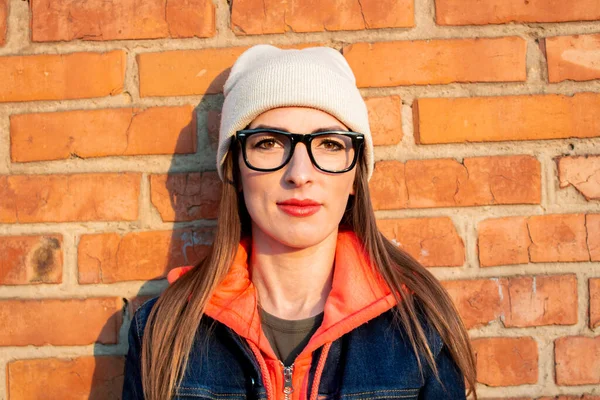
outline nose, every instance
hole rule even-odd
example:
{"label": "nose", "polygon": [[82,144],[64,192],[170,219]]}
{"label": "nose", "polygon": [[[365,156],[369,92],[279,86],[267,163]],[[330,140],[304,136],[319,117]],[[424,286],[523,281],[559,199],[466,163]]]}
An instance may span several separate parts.
{"label": "nose", "polygon": [[298,143],[295,149],[291,159],[286,167],[285,176],[284,174],[285,181],[296,186],[301,186],[313,181],[314,174],[316,170],[310,159],[307,148],[304,143]]}

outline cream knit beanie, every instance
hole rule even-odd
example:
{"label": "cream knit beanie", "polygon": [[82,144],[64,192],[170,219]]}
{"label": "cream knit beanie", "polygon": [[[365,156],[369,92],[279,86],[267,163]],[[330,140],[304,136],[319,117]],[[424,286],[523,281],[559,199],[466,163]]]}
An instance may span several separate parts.
{"label": "cream knit beanie", "polygon": [[373,147],[366,105],[356,86],[355,78],[351,69],[343,56],[337,50],[327,47],[313,47],[300,50],[294,49],[285,50],[269,45],[256,45],[245,51],[236,61],[224,86],[224,102],[222,110],[217,157],[217,165],[219,176],[223,181],[223,170],[222,165],[236,132],[247,127],[257,116],[271,109],[288,106],[301,106],[313,108],[326,112],[335,117],[351,130],[365,135],[365,154],[367,162],[369,180],[373,172]]}

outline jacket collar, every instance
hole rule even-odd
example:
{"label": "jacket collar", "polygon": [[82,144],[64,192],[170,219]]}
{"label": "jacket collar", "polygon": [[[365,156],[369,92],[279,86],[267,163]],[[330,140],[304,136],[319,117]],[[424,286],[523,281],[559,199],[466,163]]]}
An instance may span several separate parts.
{"label": "jacket collar", "polygon": [[[394,306],[395,301],[387,284],[369,261],[361,243],[352,231],[340,230],[338,234],[333,276],[332,287],[324,307],[324,315],[322,323],[300,355],[309,354],[319,347],[338,338],[362,324],[376,317]],[[262,330],[257,304],[256,288],[251,281],[248,266],[248,258],[251,247],[251,238],[244,238],[240,243],[230,270],[214,292],[207,305],[205,312],[208,316],[228,326],[238,334],[258,346],[266,356],[273,359],[277,358]],[[171,270],[168,275],[169,284],[193,267],[187,266]]]}

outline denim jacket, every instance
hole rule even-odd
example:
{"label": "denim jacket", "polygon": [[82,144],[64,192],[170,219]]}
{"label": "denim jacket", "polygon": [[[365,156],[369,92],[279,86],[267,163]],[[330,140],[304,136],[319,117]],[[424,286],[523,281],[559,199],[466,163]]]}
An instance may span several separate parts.
{"label": "denim jacket", "polygon": [[[423,321],[438,372],[437,378],[422,357],[423,373],[419,372],[419,364],[403,329],[394,322],[390,291],[365,263],[353,234],[341,234],[337,249],[332,289],[325,306],[323,323],[294,362],[294,369],[286,368],[275,356],[262,331],[255,303],[256,294],[248,278],[246,261],[249,243],[242,243],[232,269],[211,300],[199,325],[182,383],[175,389],[174,399],[208,399],[221,400],[256,399],[274,400],[279,399],[340,399],[355,400],[410,399],[436,400],[441,399],[466,399],[464,379],[438,334]],[[134,314],[129,331],[129,350],[126,358],[123,400],[143,399],[140,370],[140,355],[146,322],[152,308],[156,302],[156,298],[143,304]],[[175,274],[187,272],[187,268]]]}

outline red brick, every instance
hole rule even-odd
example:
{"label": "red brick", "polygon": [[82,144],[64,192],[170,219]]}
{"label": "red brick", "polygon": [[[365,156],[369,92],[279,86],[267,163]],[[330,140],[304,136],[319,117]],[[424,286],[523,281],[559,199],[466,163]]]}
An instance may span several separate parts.
{"label": "red brick", "polygon": [[600,261],[600,214],[587,214],[586,217],[587,241],[587,244],[591,261]]}
{"label": "red brick", "polygon": [[546,276],[536,276],[514,277],[506,280],[507,286],[506,312],[504,323],[506,327],[524,327],[548,325],[573,325],[577,323],[578,302],[577,289],[577,279],[575,275]]}
{"label": "red brick", "polygon": [[533,338],[529,337],[515,337],[513,338],[486,338],[476,339],[472,341],[473,347],[476,354],[477,370],[477,381],[489,386],[508,386],[528,384],[535,384],[538,380],[538,352],[537,345]]}
{"label": "red brick", "polygon": [[561,337],[555,341],[555,361],[556,383],[559,385],[569,385],[600,384],[600,336],[596,337],[573,337]]}
{"label": "red brick", "polygon": [[526,327],[550,325],[572,325],[577,323],[577,278],[573,275],[565,275],[545,276],[541,275],[519,277],[448,281],[443,283],[453,300],[467,329],[485,325],[500,319],[505,327]]}
{"label": "red brick", "polygon": [[[356,76],[358,87],[383,87],[407,85],[445,84],[455,82],[501,82],[524,81],[526,77],[526,42],[522,38],[514,37],[500,38],[431,40],[423,41],[400,41],[352,44],[344,47],[343,52]],[[399,60],[402,60],[402,67],[398,66]]]}
{"label": "red brick", "polygon": [[60,346],[69,345],[88,345],[94,343],[113,344],[117,343],[119,330],[121,323],[121,314],[122,300],[117,298],[89,298],[85,299],[46,299],[24,300],[0,300],[0,324],[3,328],[0,332],[0,346],[24,346],[31,345],[35,346],[52,345]]}
{"label": "red brick", "polygon": [[371,195],[372,205],[375,210],[390,209],[399,209],[408,207],[408,193],[405,180],[405,164],[398,161],[382,161],[375,163],[373,175],[369,183],[369,190]]}
{"label": "red brick", "polygon": [[211,94],[220,93],[228,76],[230,68],[238,57],[247,48],[239,47],[230,48],[170,51],[155,53],[142,53],[137,56],[139,67],[140,96],[144,97],[153,96],[165,96]]}
{"label": "red brick", "polygon": [[426,267],[445,266],[463,266],[465,259],[465,253],[464,244],[457,232],[451,219],[446,217],[438,218],[386,219],[377,221],[378,228],[388,238]]}
{"label": "red brick", "polygon": [[523,264],[529,262],[529,255],[528,250],[531,243],[527,226],[527,219],[523,217],[507,217],[503,218],[488,219],[479,223],[478,230],[478,249],[480,265],[482,267],[513,264]]}
{"label": "red brick", "polygon": [[600,112],[600,93],[579,93],[571,96],[554,95],[509,96],[460,98],[424,98],[416,100],[413,107],[416,143],[421,144],[430,144],[472,142],[485,142],[577,138],[600,137],[600,121],[596,117]]}
{"label": "red brick", "polygon": [[273,0],[236,0],[231,6],[231,26],[236,35],[270,34],[290,32],[312,32],[407,27],[414,27],[414,5],[412,0],[346,0],[316,3],[308,1],[300,2],[281,2]]}
{"label": "red brick", "polygon": [[185,173],[154,175],[150,176],[151,192],[151,201],[161,215],[162,220],[166,222],[181,221],[189,221],[201,219],[216,219],[221,193],[221,182],[216,172],[205,172],[203,173]]}
{"label": "red brick", "polygon": [[8,0],[0,0],[0,46],[4,45],[6,40],[7,27],[8,9]]}
{"label": "red brick", "polygon": [[209,37],[215,35],[215,12],[213,3],[209,0],[147,0],[142,3],[135,0],[124,0],[107,2],[100,0],[88,0],[83,2],[76,0],[33,0],[31,5],[32,21],[32,40],[36,42],[59,41],[68,41],[77,39],[92,40],[147,39],[173,37]]}
{"label": "red brick", "polygon": [[10,56],[0,57],[0,84],[0,102],[14,102],[44,100],[54,100],[102,97],[120,93],[123,89],[126,64],[126,55],[124,51],[118,50],[104,53],[78,53],[55,55]]}
{"label": "red brick", "polygon": [[473,25],[500,24],[512,22],[558,22],[592,20],[600,19],[600,4],[595,0],[579,0],[575,2],[556,0],[487,0],[483,1],[477,0],[436,0],[436,22],[440,25]]}
{"label": "red brick", "polygon": [[41,283],[62,283],[63,256],[61,235],[37,235],[35,236],[0,236],[0,279],[0,285],[36,284]]}
{"label": "red brick", "polygon": [[477,280],[465,280],[443,281],[443,285],[448,292],[460,314],[461,318],[467,329],[470,329],[484,325],[494,321],[502,317],[504,312],[506,291],[504,289],[505,283],[505,279],[479,279]]}
{"label": "red brick", "polygon": [[596,34],[594,35],[583,35],[552,37],[545,39],[545,46],[548,65],[548,77],[550,82],[560,82],[565,80],[586,81],[600,78],[600,35]]}
{"label": "red brick", "polygon": [[159,279],[165,277],[167,272],[173,268],[184,265],[196,265],[207,253],[212,240],[213,233],[211,228],[198,228],[194,229],[182,229],[174,231],[160,231],[138,232],[121,235],[115,233],[83,235],[80,240],[78,247],[79,284],[102,283],[112,283],[122,281]]}
{"label": "red brick", "polygon": [[452,159],[410,160],[405,163],[405,176],[408,193],[408,208],[446,207],[511,204],[539,204],[541,200],[541,180],[540,163],[532,156],[498,156],[496,157],[484,157],[466,158],[460,163]]}
{"label": "red brick", "polygon": [[57,400],[81,398],[98,399],[115,399],[120,398],[124,379],[123,374],[124,358],[116,356],[86,356],[78,358],[66,359],[49,358],[12,361],[7,366],[7,377],[8,395],[10,399],[36,399]]}
{"label": "red brick", "polygon": [[12,115],[10,119],[11,137],[11,161],[22,162],[67,159],[73,156],[82,158],[112,156],[196,153],[196,140],[194,112],[193,105],[177,107],[156,107],[144,109],[124,108],[96,110],[84,110],[50,113],[43,113]]}
{"label": "red brick", "polygon": [[589,278],[589,310],[590,328],[593,329],[600,326],[600,278]]}
{"label": "red brick", "polygon": [[557,158],[558,173],[560,184],[560,188],[564,188],[571,185],[583,195],[587,201],[594,200],[600,200],[600,156],[591,156],[584,156],[562,157]]}
{"label": "red brick", "polygon": [[402,129],[402,120],[401,111],[402,103],[400,97],[395,95],[387,97],[374,97],[365,99],[368,110],[370,126],[374,145],[391,145],[399,143],[402,139],[403,134]]}
{"label": "red brick", "polygon": [[581,214],[561,215],[553,215],[533,216],[528,219],[528,226],[532,243],[529,249],[530,257],[532,262],[564,262],[589,261],[589,254],[586,242],[586,238],[585,215]]}
{"label": "red brick", "polygon": [[64,222],[73,221],[114,221],[121,220],[132,221],[137,219],[141,175],[137,173],[91,173],[67,175],[60,174],[52,175],[0,175],[0,196],[3,200],[0,204],[0,223]]}

